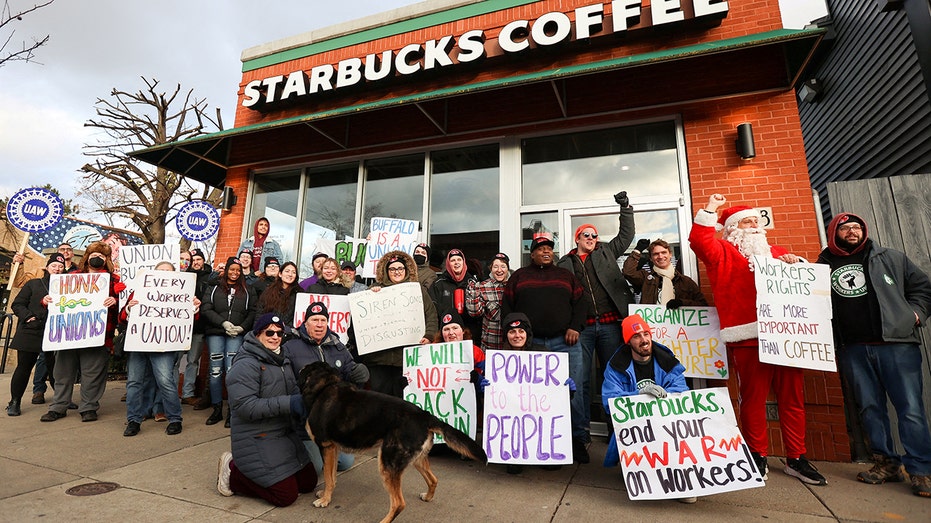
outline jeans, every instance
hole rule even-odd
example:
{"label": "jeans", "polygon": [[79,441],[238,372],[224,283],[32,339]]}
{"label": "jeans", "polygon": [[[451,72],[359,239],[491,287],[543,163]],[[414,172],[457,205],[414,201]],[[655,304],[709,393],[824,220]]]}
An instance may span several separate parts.
{"label": "jeans", "polygon": [[182,398],[194,397],[196,380],[200,367],[200,360],[203,350],[205,334],[196,334],[192,334],[191,347],[187,353],[186,358],[186,365],[184,371],[184,381],[182,387]]}
{"label": "jeans", "polygon": [[[583,378],[582,373],[583,360],[582,351],[582,346],[580,342],[570,346],[566,343],[563,335],[549,338],[534,337],[532,343],[543,346],[549,351],[567,353],[569,357],[569,377],[577,384],[582,383]],[[573,439],[579,439],[586,442],[591,438],[583,422],[583,401],[582,394],[577,393],[570,401],[571,422]]]}
{"label": "jeans", "polygon": [[588,325],[580,334],[579,342],[582,346],[582,381],[577,383],[578,389],[577,393],[581,393],[583,402],[582,421],[583,427],[589,427],[591,419],[592,389],[591,377],[596,353],[599,364],[599,375],[603,375],[605,366],[618,348],[623,344],[620,323],[597,323],[593,325]]}
{"label": "jeans", "polygon": [[33,381],[33,393],[45,393],[48,389],[46,378],[52,379],[46,364],[46,353],[42,352],[38,356],[35,366]]}
{"label": "jeans", "polygon": [[220,335],[208,335],[205,340],[208,347],[210,360],[209,371],[209,387],[211,399],[211,404],[216,405],[222,403],[223,385],[223,381],[226,373],[230,367],[233,359],[243,342],[244,336],[231,337]]}
{"label": "jeans", "polygon": [[163,405],[164,411],[170,422],[182,422],[182,413],[180,400],[177,393],[177,382],[174,376],[174,365],[177,355],[173,352],[129,352],[127,359],[127,420],[141,423],[144,417],[151,412],[155,398],[151,393],[145,392],[152,389],[148,385],[147,380],[153,381],[157,390],[156,395],[160,397]]}
{"label": "jeans", "polygon": [[899,456],[894,447],[886,400],[887,396],[895,408],[898,420],[898,431],[905,453],[901,460],[910,475],[931,475],[931,436],[922,398],[922,358],[920,345],[912,343],[893,343],[877,345],[854,344],[845,346],[838,354],[842,370],[852,385],[862,421],[873,453],[897,460]]}

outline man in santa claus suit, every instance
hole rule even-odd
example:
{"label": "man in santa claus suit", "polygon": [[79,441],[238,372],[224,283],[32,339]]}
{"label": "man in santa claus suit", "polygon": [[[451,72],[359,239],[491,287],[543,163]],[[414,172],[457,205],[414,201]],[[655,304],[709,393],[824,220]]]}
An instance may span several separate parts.
{"label": "man in santa claus suit", "polygon": [[[747,206],[736,206],[725,209],[718,219],[717,210],[727,202],[722,194],[713,194],[705,208],[697,213],[689,238],[691,248],[706,266],[721,324],[721,337],[726,343],[738,380],[741,429],[761,474],[767,479],[767,464],[768,440],[765,404],[770,388],[774,390],[777,400],[781,430],[787,456],[785,473],[812,485],[826,485],[826,480],[805,457],[805,433],[806,427],[802,369],[761,363],[759,359],[755,280],[752,255],[771,256],[787,263],[797,263],[801,258],[780,247],[769,245],[757,210]],[[722,239],[715,239],[716,230],[723,230]]]}

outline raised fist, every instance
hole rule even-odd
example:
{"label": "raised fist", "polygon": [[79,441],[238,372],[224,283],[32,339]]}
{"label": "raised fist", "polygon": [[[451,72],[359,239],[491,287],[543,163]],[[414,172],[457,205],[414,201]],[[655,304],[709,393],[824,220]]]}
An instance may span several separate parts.
{"label": "raised fist", "polygon": [[626,191],[621,191],[614,195],[614,199],[618,205],[619,205],[623,208],[629,207],[629,199]]}
{"label": "raised fist", "polygon": [[710,196],[708,204],[705,209],[713,212],[717,210],[721,206],[725,204],[727,200],[722,194],[716,193]]}
{"label": "raised fist", "polygon": [[645,238],[643,238],[638,241],[635,247],[637,251],[643,252],[649,247],[650,243],[651,243],[649,239]]}

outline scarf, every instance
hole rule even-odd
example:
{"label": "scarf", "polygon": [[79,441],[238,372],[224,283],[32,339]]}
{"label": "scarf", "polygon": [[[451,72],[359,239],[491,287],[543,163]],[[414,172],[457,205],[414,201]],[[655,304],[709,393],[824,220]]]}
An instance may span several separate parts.
{"label": "scarf", "polygon": [[675,274],[675,269],[673,265],[669,265],[666,269],[662,269],[656,266],[653,267],[653,272],[663,278],[660,285],[660,292],[658,298],[658,304],[662,305],[666,305],[668,301],[675,298],[675,292],[672,280]]}

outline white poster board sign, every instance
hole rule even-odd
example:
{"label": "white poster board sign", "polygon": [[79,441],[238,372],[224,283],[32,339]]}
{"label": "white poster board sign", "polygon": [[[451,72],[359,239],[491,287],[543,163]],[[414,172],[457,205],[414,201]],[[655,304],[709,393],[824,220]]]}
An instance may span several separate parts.
{"label": "white poster board sign", "polygon": [[559,465],[573,462],[569,390],[565,383],[569,375],[568,354],[553,352],[487,350],[486,355],[486,378],[491,383],[485,388],[483,442],[489,463]]}
{"label": "white poster board sign", "polygon": [[136,289],[138,277],[143,270],[154,268],[157,264],[163,261],[171,262],[177,270],[180,262],[180,246],[176,244],[151,244],[147,245],[130,245],[122,246],[118,252],[120,281],[126,285],[125,290],[120,293],[120,307],[125,306],[129,295]]}
{"label": "white poster board sign", "polygon": [[196,274],[186,272],[145,270],[138,274],[136,289],[132,297],[139,303],[130,308],[124,351],[129,352],[160,352],[185,351],[190,348],[195,312],[193,301],[196,290]]}
{"label": "white poster board sign", "polygon": [[45,328],[43,342],[43,350],[48,351],[103,346],[105,342],[108,312],[108,308],[102,304],[110,295],[110,272],[92,273],[53,274],[50,278],[49,292],[52,302],[48,307],[48,317]]}
{"label": "white poster board sign", "polygon": [[720,325],[716,307],[681,307],[677,309],[669,309],[661,305],[652,305],[630,304],[628,314],[639,314],[650,327],[653,340],[671,349],[685,368],[684,376],[711,379],[728,379],[729,375],[725,343],[720,339]]}
{"label": "white poster board sign", "polygon": [[833,336],[830,278],[830,267],[823,264],[797,263],[789,264],[770,257],[754,256],[760,361],[777,365],[836,372],[835,351]]}
{"label": "white poster board sign", "polygon": [[297,293],[295,301],[295,315],[292,320],[295,328],[299,328],[304,323],[306,310],[311,303],[320,302],[326,306],[329,315],[328,326],[333,333],[337,335],[344,346],[349,340],[348,331],[351,324],[351,316],[348,296],[340,295],[329,295],[309,293]]}
{"label": "white poster board sign", "polygon": [[418,221],[395,218],[372,218],[370,227],[371,235],[365,251],[365,263],[363,268],[362,277],[371,278],[376,276],[376,269],[379,259],[385,254],[391,251],[400,250],[412,255],[414,248],[418,242]]}
{"label": "white poster board sign", "polygon": [[394,347],[419,344],[425,333],[423,300],[420,283],[408,282],[381,288],[378,292],[369,290],[348,295],[350,308],[356,339],[358,353],[362,355]]}
{"label": "white poster board sign", "polygon": [[624,396],[608,400],[617,442],[626,490],[631,500],[654,499],[674,499],[693,496],[699,496],[765,486],[763,479],[738,429],[727,388],[722,387],[669,394],[666,398],[658,399],[648,395]]}
{"label": "white poster board sign", "polygon": [[[404,399],[414,404],[475,439],[477,420],[477,403],[474,385],[470,381],[470,372],[474,368],[472,340],[466,341],[409,346],[404,348],[404,376],[408,378],[409,384],[404,391]],[[444,443],[442,436],[438,434],[434,436],[434,443]]]}

